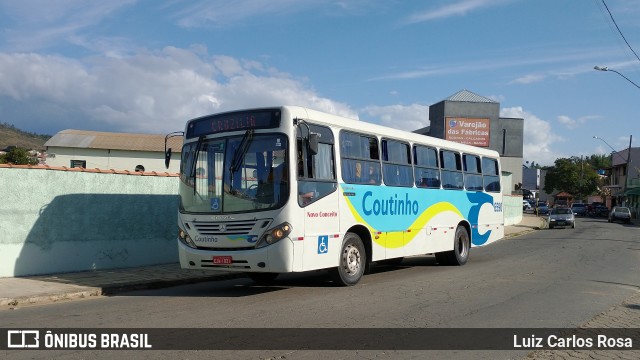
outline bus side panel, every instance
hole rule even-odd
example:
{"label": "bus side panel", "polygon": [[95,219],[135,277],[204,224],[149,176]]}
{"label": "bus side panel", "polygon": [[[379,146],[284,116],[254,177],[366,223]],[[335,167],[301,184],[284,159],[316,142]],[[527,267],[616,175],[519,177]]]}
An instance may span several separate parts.
{"label": "bus side panel", "polygon": [[[374,260],[386,258],[415,255],[451,250],[456,229],[461,222],[468,222],[472,226],[470,235],[474,246],[484,245],[503,237],[500,195],[469,191],[358,185],[342,185],[343,198],[345,210],[341,209],[344,230],[351,221],[366,226],[370,231],[379,236],[373,238],[374,250]],[[490,224],[492,228],[482,228],[486,224]]]}
{"label": "bus side panel", "polygon": [[477,229],[479,234],[489,234],[489,237],[485,241],[484,239],[472,238],[472,246],[477,246],[486,245],[501,239],[504,238],[504,214],[502,208],[502,193],[487,193],[493,197],[493,204],[486,204],[480,209],[479,218]]}
{"label": "bus side panel", "polygon": [[314,270],[338,266],[340,249],[342,244],[343,235],[340,231],[340,225],[339,212],[336,205],[339,200],[339,191],[335,191],[326,196],[300,209],[305,219],[299,223],[304,224],[304,234],[302,258],[303,267],[304,271]]}
{"label": "bus side panel", "polygon": [[[363,191],[363,188],[377,188],[375,187],[347,184],[339,184],[339,210],[341,234],[345,234],[349,229],[356,225],[361,225],[368,229],[371,239],[372,255],[372,261],[378,261],[388,258],[389,247],[386,245],[393,243],[395,238],[391,236],[386,231],[378,231],[361,218],[359,207],[360,209],[361,205],[355,203],[355,199],[358,197],[358,193]],[[400,241],[402,241],[402,233],[400,233]]]}

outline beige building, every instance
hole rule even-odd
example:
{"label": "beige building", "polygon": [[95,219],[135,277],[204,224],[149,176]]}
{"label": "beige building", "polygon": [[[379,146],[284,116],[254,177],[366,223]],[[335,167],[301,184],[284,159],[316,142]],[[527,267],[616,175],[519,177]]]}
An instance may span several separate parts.
{"label": "beige building", "polygon": [[101,132],[77,130],[64,130],[55,135],[45,143],[47,154],[46,164],[50,166],[66,167],[70,168],[79,167],[90,169],[106,169],[152,172],[164,172],[175,173],[179,172],[182,137],[173,137],[169,139],[167,146],[171,148],[173,153],[169,169],[165,169],[164,160],[165,135],[157,134],[138,134]]}

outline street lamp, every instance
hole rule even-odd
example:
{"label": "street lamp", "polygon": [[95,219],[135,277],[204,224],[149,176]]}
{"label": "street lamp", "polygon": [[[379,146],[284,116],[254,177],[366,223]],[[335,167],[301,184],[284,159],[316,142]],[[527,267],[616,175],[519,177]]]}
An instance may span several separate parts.
{"label": "street lamp", "polygon": [[640,89],[640,86],[631,80],[621,73],[613,69],[607,68],[609,67],[594,66],[594,69],[600,71],[610,71],[616,73],[628,81],[635,86]]}
{"label": "street lamp", "polygon": [[602,141],[608,146],[612,149],[612,152],[619,156],[625,161],[627,160],[621,155],[620,155],[619,151],[615,150],[607,141],[602,138],[598,136],[593,136],[594,139],[598,139]]}

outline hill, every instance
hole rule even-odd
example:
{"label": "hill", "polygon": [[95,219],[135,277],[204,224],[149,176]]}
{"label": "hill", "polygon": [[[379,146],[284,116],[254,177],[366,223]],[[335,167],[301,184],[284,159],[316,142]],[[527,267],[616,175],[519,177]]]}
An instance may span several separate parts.
{"label": "hill", "polygon": [[40,135],[23,131],[8,123],[0,123],[0,151],[10,146],[15,146],[28,149],[26,150],[45,150],[44,144],[52,135]]}

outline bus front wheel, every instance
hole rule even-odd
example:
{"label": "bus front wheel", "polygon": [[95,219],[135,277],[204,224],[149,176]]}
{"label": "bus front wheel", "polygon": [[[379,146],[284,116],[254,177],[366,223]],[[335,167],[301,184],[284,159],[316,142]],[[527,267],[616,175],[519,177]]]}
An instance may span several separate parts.
{"label": "bus front wheel", "polygon": [[435,254],[437,262],[442,265],[456,266],[463,265],[466,263],[469,257],[470,243],[470,238],[467,229],[462,226],[458,226],[455,233],[454,244],[454,249],[451,251],[441,252]]}
{"label": "bus front wheel", "polygon": [[360,237],[354,233],[347,233],[344,238],[340,254],[339,263],[337,268],[332,269],[332,276],[335,283],[341,286],[352,286],[358,283],[364,274],[367,258],[363,243]]}

